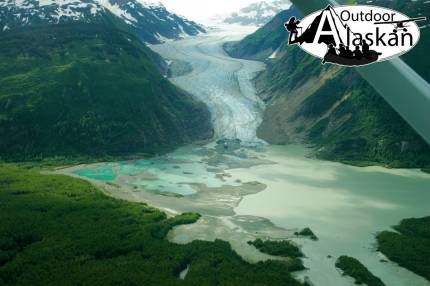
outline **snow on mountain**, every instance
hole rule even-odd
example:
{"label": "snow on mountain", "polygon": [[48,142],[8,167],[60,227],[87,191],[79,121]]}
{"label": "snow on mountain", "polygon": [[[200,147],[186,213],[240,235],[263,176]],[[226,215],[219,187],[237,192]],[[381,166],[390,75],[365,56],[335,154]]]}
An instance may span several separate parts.
{"label": "snow on mountain", "polygon": [[84,21],[89,21],[97,15],[103,8],[97,3],[93,1],[87,1],[85,2],[69,0],[0,0],[0,28],[6,26],[11,29],[22,26],[45,23],[57,23],[65,21],[66,19],[75,21],[79,20]]}
{"label": "snow on mountain", "polygon": [[0,32],[23,26],[42,24],[54,24],[78,21],[89,23],[102,21],[107,17],[114,15],[119,18],[128,25],[131,30],[147,43],[156,44],[162,42],[166,39],[178,39],[182,37],[196,35],[200,33],[204,33],[205,29],[200,25],[168,11],[161,2],[154,0],[0,0]]}
{"label": "snow on mountain", "polygon": [[243,8],[239,11],[231,14],[226,17],[223,21],[224,23],[233,24],[250,25],[257,26],[261,26],[269,22],[275,15],[284,10],[286,10],[293,4],[288,0],[266,0],[264,1],[256,2],[249,5]]}
{"label": "snow on mountain", "polygon": [[205,29],[200,25],[183,17],[170,12],[165,8],[163,4],[157,1],[139,0],[97,0],[104,2],[103,6],[108,8],[112,13],[123,19],[130,25],[130,27],[135,33],[148,42],[152,44],[162,42],[166,39],[176,39],[188,36],[192,36],[205,32]]}

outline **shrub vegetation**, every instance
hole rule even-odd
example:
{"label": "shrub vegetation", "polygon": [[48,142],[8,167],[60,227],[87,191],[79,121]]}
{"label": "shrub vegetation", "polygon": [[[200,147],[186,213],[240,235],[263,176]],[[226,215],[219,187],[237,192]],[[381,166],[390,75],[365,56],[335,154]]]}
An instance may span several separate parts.
{"label": "shrub vegetation", "polygon": [[368,286],[385,286],[381,279],[373,275],[361,262],[354,258],[346,256],[340,256],[336,262],[336,267],[342,270],[344,275],[347,275],[355,279],[355,283],[360,285],[361,284],[365,284]]}

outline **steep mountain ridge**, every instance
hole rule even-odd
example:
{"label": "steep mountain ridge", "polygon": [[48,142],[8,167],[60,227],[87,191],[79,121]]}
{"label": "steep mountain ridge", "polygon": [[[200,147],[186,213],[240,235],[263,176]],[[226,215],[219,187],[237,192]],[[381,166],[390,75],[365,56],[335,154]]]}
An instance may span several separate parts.
{"label": "steep mountain ridge", "polygon": [[108,14],[115,15],[119,21],[118,25],[128,29],[139,37],[142,41],[152,44],[157,44],[169,39],[177,39],[187,36],[192,36],[205,32],[205,29],[200,25],[168,11],[161,2],[149,0],[18,0],[3,0],[0,4],[0,32],[13,29],[18,27],[45,24],[54,24],[76,22],[76,21],[88,23],[99,23],[109,16]]}
{"label": "steep mountain ridge", "polygon": [[[265,60],[269,67],[256,78],[256,85],[260,95],[267,105],[262,123],[258,130],[258,136],[272,144],[285,144],[298,142],[309,143],[315,146],[317,156],[321,158],[340,161],[358,165],[379,164],[395,167],[430,167],[430,147],[385,101],[367,82],[362,79],[354,69],[342,68],[335,65],[321,65],[320,60],[309,55],[296,46],[288,46],[286,39],[280,46],[275,58]],[[427,58],[421,56],[426,50],[425,40],[402,58],[429,82],[428,70],[423,67],[429,65]],[[383,1],[379,4],[374,1],[376,5],[386,5],[412,15],[426,4],[422,1],[395,1],[391,2]],[[262,51],[241,52],[252,58]],[[422,30],[422,38],[429,38],[429,29]],[[257,33],[271,34],[269,29],[263,27]],[[287,33],[281,24],[278,29]]]}
{"label": "steep mountain ridge", "polygon": [[192,97],[174,86],[158,72],[148,56],[152,53],[137,37],[118,29],[113,25],[76,22],[62,24],[22,27],[0,33],[0,127],[0,158],[5,159],[23,160],[60,155],[64,156],[87,155],[93,156],[120,155],[135,153],[155,153],[196,140],[212,137],[210,118],[207,108]]}
{"label": "steep mountain ridge", "polygon": [[430,147],[385,101],[368,83],[361,78],[355,70],[332,66],[321,66],[320,61],[309,56],[297,47],[288,47],[287,51],[282,51],[283,56],[257,78],[257,83],[261,96],[266,101],[267,106],[262,123],[258,130],[258,136],[272,144],[305,143],[311,143],[316,149],[316,155],[320,158],[339,161],[358,165],[381,164],[393,167],[427,167],[430,163]]}

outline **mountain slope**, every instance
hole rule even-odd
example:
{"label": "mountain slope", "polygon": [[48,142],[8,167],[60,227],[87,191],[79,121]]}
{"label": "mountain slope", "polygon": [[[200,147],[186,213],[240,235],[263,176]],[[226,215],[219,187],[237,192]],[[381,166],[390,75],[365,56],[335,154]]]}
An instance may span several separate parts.
{"label": "mountain slope", "polygon": [[239,11],[231,14],[224,19],[224,23],[233,24],[260,26],[264,25],[270,21],[273,17],[281,11],[288,9],[291,5],[291,2],[288,0],[267,0],[253,3],[243,8]]}
{"label": "mountain slope", "polygon": [[135,152],[156,152],[165,147],[170,147],[211,136],[210,117],[206,107],[175,87],[161,76],[148,57],[150,51],[135,37],[106,24],[87,24],[78,22],[74,23],[18,28],[0,33],[0,118],[0,157],[26,159],[41,156],[86,154],[84,155],[125,154]]}
{"label": "mountain slope", "polygon": [[[259,137],[273,144],[284,144],[298,142],[310,143],[315,145],[318,157],[356,164],[382,164],[394,167],[425,167],[430,165],[430,148],[402,118],[391,108],[377,92],[352,69],[342,68],[335,65],[321,65],[320,60],[309,55],[296,46],[288,46],[286,39],[279,49],[276,57],[268,62],[268,68],[256,78],[256,85],[261,97],[267,104],[263,121],[258,131]],[[421,56],[425,51],[425,45],[420,44],[403,58],[430,82],[427,72],[423,67],[429,65],[427,58]],[[406,10],[398,9],[412,15],[408,10],[424,3],[408,1]],[[428,37],[429,29],[422,29],[422,37]],[[280,23],[278,29],[286,32]],[[395,1],[389,5],[394,5],[399,2]]]}
{"label": "mountain slope", "polygon": [[273,144],[282,144],[298,142],[312,143],[316,148],[318,157],[325,159],[340,161],[358,165],[381,164],[396,167],[427,167],[430,163],[430,148],[400,116],[391,108],[377,92],[352,69],[345,69],[334,66],[328,67],[322,67],[319,61],[306,54],[298,48],[294,47],[287,50],[278,62],[269,67],[267,71],[260,75],[257,81],[262,98],[266,100],[267,106],[262,123],[258,130],[258,136]]}
{"label": "mountain slope", "polygon": [[25,26],[44,24],[52,24],[76,22],[76,21],[88,23],[101,23],[108,14],[112,14],[118,17],[117,25],[134,33],[142,40],[151,44],[156,44],[164,41],[167,39],[177,39],[185,36],[194,35],[205,32],[204,28],[196,23],[170,12],[159,2],[147,0],[140,1],[136,0],[57,0],[5,0],[0,3],[0,32]]}
{"label": "mountain slope", "polygon": [[262,61],[267,60],[270,56],[275,57],[278,49],[284,41],[288,39],[288,34],[285,29],[280,29],[284,24],[287,21],[293,16],[297,17],[301,17],[301,12],[297,10],[293,5],[290,8],[279,13],[269,22],[254,33],[249,35],[239,42],[232,42],[224,44],[224,49],[230,56],[235,57]]}

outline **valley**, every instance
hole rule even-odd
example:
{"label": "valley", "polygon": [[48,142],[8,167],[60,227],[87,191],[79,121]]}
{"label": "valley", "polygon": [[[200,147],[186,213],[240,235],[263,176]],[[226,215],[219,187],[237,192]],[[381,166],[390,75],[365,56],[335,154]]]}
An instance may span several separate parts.
{"label": "valley", "polygon": [[[308,276],[315,285],[348,285],[352,280],[339,274],[334,264],[338,256],[347,255],[357,258],[388,285],[430,285],[427,280],[385,259],[375,248],[376,232],[388,229],[403,218],[429,215],[426,202],[430,199],[428,190],[430,176],[418,170],[392,170],[379,167],[361,168],[309,158],[312,150],[302,145],[272,146],[257,138],[256,133],[264,106],[257,97],[251,81],[256,72],[264,67],[261,63],[245,60],[229,58],[222,50],[223,43],[241,35],[226,37],[226,32],[220,31],[209,35],[167,43],[155,48],[163,57],[173,60],[177,57],[191,63],[192,71],[170,79],[209,105],[215,130],[215,142],[188,146],[163,156],[145,160],[78,166],[57,172],[86,179],[105,188],[112,196],[128,200],[148,203],[172,215],[184,212],[199,212],[202,216],[197,223],[174,228],[168,235],[170,241],[181,244],[189,243],[194,240],[209,240],[222,239],[228,241],[239,255],[248,261],[255,262],[269,258],[278,259],[259,252],[247,243],[256,239],[290,239],[300,245],[305,256],[304,265],[310,269],[296,274],[301,280]],[[319,241],[296,237],[294,233],[308,226],[318,235]]]}
{"label": "valley", "polygon": [[[293,16],[301,19],[303,15],[287,0],[256,1],[229,14],[214,15],[215,26],[204,26],[182,16],[178,5],[171,13],[169,1],[141,0],[63,0],[4,0],[0,5],[0,285],[223,285],[344,286],[364,283],[370,286],[429,286],[430,212],[430,147],[356,70],[327,64],[288,44],[284,23]],[[402,59],[424,78],[414,77],[421,87],[429,80],[427,51],[429,28],[423,25],[421,42]],[[429,1],[374,0],[374,4],[391,7],[415,16],[425,12]],[[389,84],[393,77],[381,75],[380,80]]]}
{"label": "valley", "polygon": [[260,71],[264,70],[264,64],[255,61],[239,60],[232,59],[224,54],[222,44],[227,41],[243,37],[244,30],[235,31],[226,31],[207,36],[194,37],[161,45],[151,46],[154,50],[169,60],[181,60],[190,63],[193,69],[191,73],[178,76],[173,75],[172,82],[193,95],[208,106],[211,112],[215,135],[215,139],[237,139],[250,144],[262,142],[256,135],[256,130],[261,123],[261,116],[264,105],[257,95],[251,80]]}

